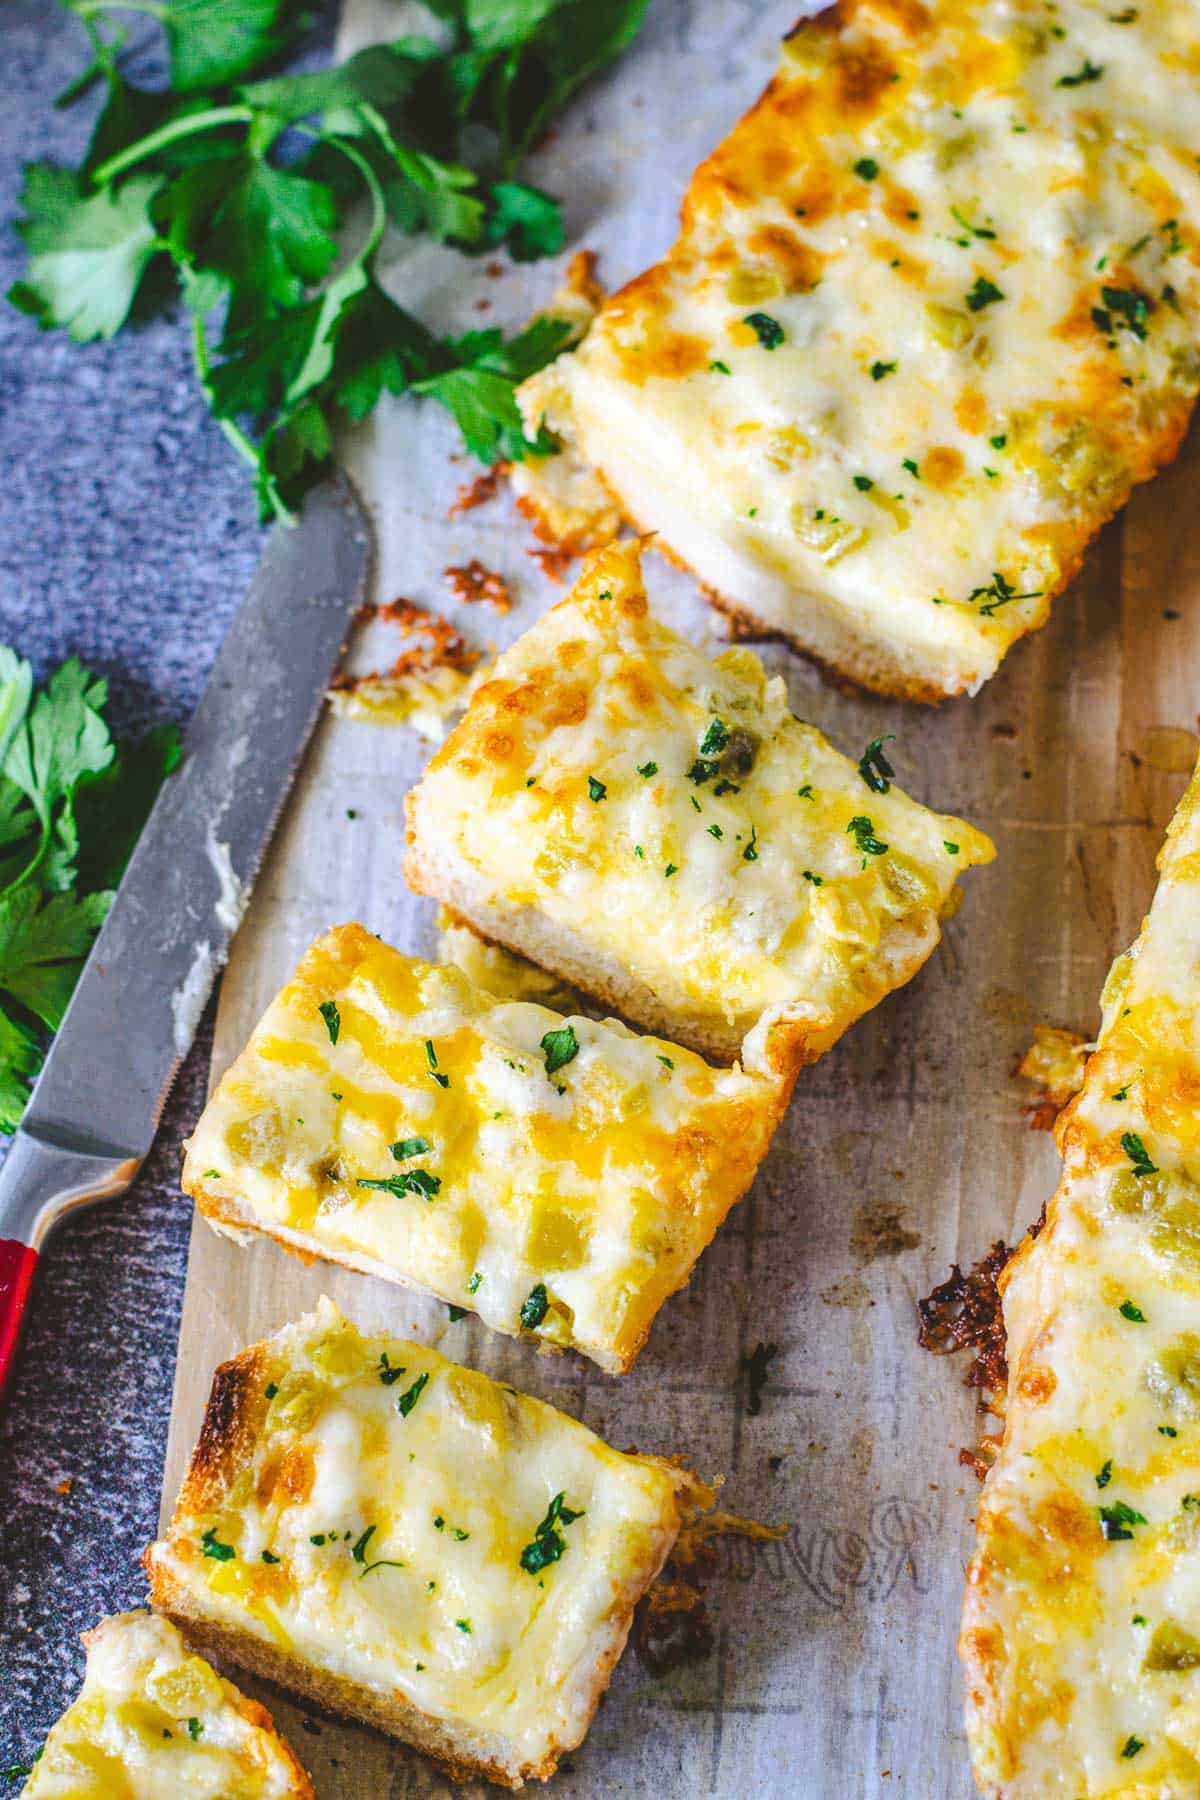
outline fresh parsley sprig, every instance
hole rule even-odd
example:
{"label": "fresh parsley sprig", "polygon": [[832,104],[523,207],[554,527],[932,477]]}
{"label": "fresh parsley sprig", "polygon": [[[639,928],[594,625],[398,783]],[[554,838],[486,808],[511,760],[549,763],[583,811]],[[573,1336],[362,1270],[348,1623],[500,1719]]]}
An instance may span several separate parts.
{"label": "fresh parsley sprig", "polygon": [[[451,411],[472,454],[489,463],[554,448],[544,431],[528,441],[514,395],[515,386],[565,347],[574,328],[560,319],[541,318],[510,342],[494,329],[443,339],[391,299],[378,280],[375,261],[387,225],[474,250],[505,243],[519,260],[555,253],[564,241],[559,206],[551,197],[513,178],[519,160],[579,85],[623,50],[639,28],[647,0],[438,0],[445,41],[414,35],[363,50],[340,67],[290,75],[263,74],[273,57],[298,43],[305,19],[297,0],[60,0],[78,19],[91,47],[91,62],[59,101],[68,105],[99,82],[107,95],[86,156],[77,171],[42,162],[26,166],[23,199],[27,270],[8,298],[45,328],[65,329],[78,343],[114,336],[151,292],[151,269],[169,266],[190,318],[196,375],[221,429],[254,471],[261,513],[282,517],[328,462],[338,421],[363,419],[384,392],[432,397]],[[164,32],[170,81],[161,91],[135,86],[123,71],[124,30],[112,14],[149,14]]]}
{"label": "fresh parsley sprig", "polygon": [[178,736],[173,727],[152,733],[140,746],[115,743],[103,715],[108,685],[71,658],[36,690],[30,665],[5,646],[0,646],[0,1132],[17,1128],[50,1037],[60,1023],[84,961],[109,908],[116,885],[160,783],[179,760]]}

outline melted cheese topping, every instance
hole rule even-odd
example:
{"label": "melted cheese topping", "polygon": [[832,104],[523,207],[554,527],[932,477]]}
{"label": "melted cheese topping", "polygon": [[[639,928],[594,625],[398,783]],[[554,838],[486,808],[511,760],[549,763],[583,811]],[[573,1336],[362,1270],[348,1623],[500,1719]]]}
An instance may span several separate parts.
{"label": "melted cheese topping", "polygon": [[421,853],[418,880],[427,877],[426,842],[470,872],[471,882],[504,908],[530,908],[573,933],[599,962],[625,967],[669,1007],[738,1043],[768,1010],[791,1010],[805,1022],[809,1056],[819,1055],[855,1018],[911,973],[932,948],[959,871],[994,855],[990,840],[962,821],[927,811],[877,773],[874,787],[814,729],[791,716],[784,684],[743,647],[710,659],[648,614],[636,546],[614,545],[589,560],[575,590],[506,652],[410,798],[410,825]]}
{"label": "melted cheese topping", "polygon": [[[601,1657],[619,1655],[633,1605],[660,1565],[680,1526],[676,1495],[690,1480],[656,1458],[620,1454],[558,1411],[413,1343],[361,1334],[325,1299],[318,1310],[225,1369],[242,1390],[236,1431],[231,1434],[226,1404],[213,1398],[232,1452],[215,1478],[204,1460],[204,1439],[166,1539],[150,1551],[151,1583],[182,1584],[191,1608],[286,1649],[315,1667],[388,1699],[395,1693],[430,1715],[503,1737],[526,1772],[582,1739],[597,1699]],[[559,1495],[558,1520],[546,1526]]]}
{"label": "melted cheese topping", "polygon": [[983,1490],[961,1642],[968,1678],[968,1723],[977,1777],[985,1793],[1010,1800],[1055,1795],[1194,1800],[1200,1789],[1200,1111],[1200,780],[1194,779],[1170,829],[1155,902],[1138,942],[1115,965],[1106,988],[1103,1030],[1081,1094],[1058,1123],[1065,1170],[1042,1231],[1010,1263],[1004,1301],[1010,1367],[1005,1443]]}
{"label": "melted cheese topping", "polygon": [[308,1779],[260,1706],[246,1699],[201,1658],[188,1652],[173,1624],[136,1611],[105,1620],[87,1636],[87,1666],[82,1692],[51,1732],[24,1791],[26,1800],[313,1800]]}
{"label": "melted cheese topping", "polygon": [[[569,500],[570,466],[579,454],[598,470],[632,522],[653,531],[719,595],[874,685],[929,697],[978,685],[1017,637],[1040,624],[1096,528],[1177,448],[1200,381],[1200,165],[1200,16],[1192,0],[1058,0],[847,0],[795,29],[767,93],[696,174],[684,205],[681,236],[667,257],[609,300],[580,348],[525,384],[525,417],[560,434],[569,454],[543,462],[551,525]],[[537,469],[516,474],[536,503]]]}
{"label": "melted cheese topping", "polygon": [[687,1280],[694,1262],[750,1181],[769,1141],[783,1097],[768,1076],[710,1067],[680,1046],[528,1002],[499,1000],[471,986],[458,969],[410,960],[357,926],[346,926],[318,941],[270,1008],[209,1102],[187,1148],[183,1184],[213,1221],[256,1226],[302,1248],[432,1292],[509,1334],[527,1330],[546,1344],[573,1345],[613,1371],[630,1366],[662,1301]]}

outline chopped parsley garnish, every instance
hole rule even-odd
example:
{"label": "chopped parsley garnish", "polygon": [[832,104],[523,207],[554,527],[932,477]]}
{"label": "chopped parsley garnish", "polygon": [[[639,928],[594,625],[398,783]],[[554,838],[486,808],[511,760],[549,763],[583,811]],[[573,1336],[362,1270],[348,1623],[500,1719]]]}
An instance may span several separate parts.
{"label": "chopped parsley garnish", "polygon": [[920,473],[918,463],[913,459],[907,458],[903,460],[902,467],[907,471],[912,474],[914,478],[920,479]]}
{"label": "chopped parsley garnish", "polygon": [[469,1619],[461,1618],[455,1621],[456,1626],[459,1631],[467,1635],[471,1635],[472,1631],[471,1623]]}
{"label": "chopped parsley garnish", "polygon": [[877,178],[880,171],[880,166],[876,160],[870,157],[862,157],[853,164],[854,172],[866,181],[871,181]]}
{"label": "chopped parsley garnish", "polygon": [[861,473],[853,475],[853,484],[858,491],[863,492],[869,492],[875,485],[873,479],[866,475]]}
{"label": "chopped parsley garnish", "polygon": [[235,1558],[236,1552],[233,1546],[223,1543],[217,1538],[215,1528],[209,1528],[203,1533],[201,1541],[203,1556],[221,1562],[227,1562]]}
{"label": "chopped parsley garnish", "polygon": [[1152,1161],[1139,1134],[1127,1130],[1120,1136],[1121,1147],[1133,1165],[1135,1173],[1139,1176],[1148,1176],[1158,1172],[1157,1167]]}
{"label": "chopped parsley garnish", "polygon": [[542,1037],[540,1046],[544,1055],[546,1075],[552,1075],[572,1061],[577,1056],[580,1047],[573,1026],[569,1023],[560,1029],[549,1031]]}
{"label": "chopped parsley garnish", "polygon": [[413,1169],[385,1178],[357,1178],[356,1185],[361,1188],[388,1192],[396,1198],[409,1194],[418,1194],[428,1201],[433,1199],[441,1185],[441,1178],[423,1169]]}
{"label": "chopped parsley garnish", "polygon": [[668,862],[664,869],[664,878],[668,879],[678,872],[678,866]]}
{"label": "chopped parsley garnish", "polygon": [[971,238],[986,240],[994,240],[997,234],[993,229],[975,225],[962,214],[956,206],[951,206],[950,211],[952,216],[960,227],[969,234],[968,240],[958,240],[966,243]]}
{"label": "chopped parsley garnish", "polygon": [[1058,88],[1072,88],[1084,85],[1100,79],[1104,72],[1104,65],[1094,65],[1086,55],[1083,64],[1077,72],[1060,77],[1055,84]]}
{"label": "chopped parsley garnish", "polygon": [[549,1302],[546,1287],[543,1282],[539,1282],[532,1289],[520,1309],[520,1323],[523,1329],[535,1330],[543,1323],[549,1308]]}
{"label": "chopped parsley garnish", "polygon": [[278,1565],[281,1559],[269,1549],[264,1549],[261,1553],[261,1559],[264,1564],[271,1565]]}
{"label": "chopped parsley garnish", "polygon": [[197,1716],[190,1716],[187,1721],[187,1728],[190,1739],[194,1742],[199,1740],[202,1735],[204,1727],[202,1722]]}
{"label": "chopped parsley garnish", "polygon": [[888,794],[895,771],[883,751],[884,742],[894,741],[894,733],[870,741],[858,763],[858,772],[868,788],[881,795]]}
{"label": "chopped parsley garnish", "polygon": [[1122,1759],[1133,1759],[1144,1747],[1144,1743],[1135,1735],[1131,1734],[1126,1740],[1120,1752]]}
{"label": "chopped parsley garnish", "polygon": [[1147,1322],[1145,1313],[1132,1301],[1127,1299],[1123,1301],[1118,1309],[1121,1315],[1128,1321],[1142,1323]]}
{"label": "chopped parsley garnish", "polygon": [[382,1384],[389,1387],[406,1374],[406,1367],[391,1365],[387,1352],[383,1351],[381,1355],[377,1373]]}
{"label": "chopped parsley garnish", "polygon": [[675,1067],[674,1061],[668,1056],[659,1052],[657,1058],[668,1070],[673,1071]]}
{"label": "chopped parsley garnish", "polygon": [[453,1323],[460,1322],[463,1318],[467,1316],[468,1309],[451,1303],[448,1306],[449,1321]]}
{"label": "chopped parsley garnish", "polygon": [[431,1152],[432,1147],[431,1143],[423,1137],[417,1136],[394,1142],[391,1146],[391,1154],[395,1160],[401,1161]]}
{"label": "chopped parsley garnish", "polygon": [[653,761],[649,761],[637,767],[637,773],[644,779],[652,778],[658,771],[658,765]]}
{"label": "chopped parsley garnish", "polygon": [[1176,1438],[1179,1434],[1175,1427],[1168,1425],[1159,1425],[1156,1429],[1159,1434],[1169,1438]]}
{"label": "chopped parsley garnish", "polygon": [[824,878],[808,869],[805,869],[802,873],[804,879],[813,885],[818,886],[824,885]]}
{"label": "chopped parsley garnish", "polygon": [[1121,288],[1105,285],[1101,289],[1102,306],[1093,307],[1091,317],[1098,329],[1107,336],[1112,336],[1118,328],[1124,328],[1140,341],[1147,338],[1147,320],[1154,304],[1150,297],[1137,288]]}
{"label": "chopped parsley garnish", "polygon": [[864,858],[864,865],[866,856],[880,856],[888,851],[888,844],[880,840],[874,835],[875,828],[869,816],[857,815],[850,820],[847,827],[847,833],[854,836],[857,848]]}
{"label": "chopped parsley garnish", "polygon": [[397,1409],[402,1417],[408,1417],[418,1402],[430,1378],[428,1372],[422,1372],[414,1381],[397,1399]]}
{"label": "chopped parsley garnish", "polygon": [[783,342],[785,334],[783,328],[777,320],[767,313],[757,311],[746,315],[743,322],[752,328],[757,335],[759,343],[764,349],[773,350]]}
{"label": "chopped parsley garnish", "polygon": [[718,840],[723,838],[723,830],[719,824],[713,823],[708,828],[708,834]]}
{"label": "chopped parsley garnish", "polygon": [[1200,1496],[1193,1494],[1186,1494],[1182,1497],[1181,1504],[1182,1509],[1186,1511],[1192,1511],[1200,1509]]}
{"label": "chopped parsley garnish", "polygon": [[563,1529],[584,1515],[582,1510],[576,1511],[566,1506],[564,1492],[559,1492],[552,1500],[545,1516],[536,1529],[533,1540],[522,1551],[519,1559],[520,1567],[532,1575],[538,1574],[549,1565],[559,1560],[567,1547]]}
{"label": "chopped parsley garnish", "polygon": [[340,1013],[337,1005],[332,999],[321,1003],[318,1009],[325,1023],[331,1045],[337,1045],[340,1031]]}
{"label": "chopped parsley garnish", "polygon": [[606,784],[589,774],[588,779],[588,790],[589,798],[594,804],[606,798],[607,794]]}
{"label": "chopped parsley garnish", "polygon": [[708,368],[710,372],[716,372],[726,375],[730,375],[731,371],[728,365],[723,361],[719,359],[715,359],[709,362]]}
{"label": "chopped parsley garnish", "polygon": [[811,783],[804,783],[797,791],[797,797],[804,799],[814,800],[815,798],[813,787]]}
{"label": "chopped parsley garnish", "polygon": [[1007,434],[999,434],[990,437],[989,442],[992,448],[998,451],[1005,449],[1007,445]]}
{"label": "chopped parsley garnish", "polygon": [[1105,1461],[1095,1478],[1097,1487],[1102,1489],[1108,1486],[1111,1480],[1113,1464],[1111,1458]]}
{"label": "chopped parsley garnish", "polygon": [[1107,1541],[1123,1541],[1132,1539],[1134,1526],[1147,1524],[1146,1517],[1123,1501],[1119,1500],[1108,1506],[1098,1508],[1103,1538]]}
{"label": "chopped parsley garnish", "polygon": [[993,571],[991,582],[971,590],[967,597],[968,605],[980,600],[987,602],[979,607],[981,616],[992,616],[1005,604],[1030,598],[1040,597],[1044,590],[1033,590],[1018,592],[1000,571]]}
{"label": "chopped parsley garnish", "polygon": [[956,843],[950,840],[943,840],[943,849],[950,855],[958,855],[960,852],[960,846]]}
{"label": "chopped parsley garnish", "polygon": [[472,1295],[477,1292],[483,1278],[481,1272],[475,1271],[467,1285],[467,1291]]}
{"label": "chopped parsley garnish", "polygon": [[729,729],[719,717],[713,717],[699,746],[701,755],[708,757],[718,754],[728,746],[730,735]]}
{"label": "chopped parsley garnish", "polygon": [[1129,1089],[1128,1083],[1112,1093],[1110,1097],[1112,1101],[1123,1101],[1128,1097]]}
{"label": "chopped parsley garnish", "polygon": [[758,860],[757,840],[756,827],[752,827],[751,838],[742,853],[743,860],[750,862]]}
{"label": "chopped parsley garnish", "polygon": [[979,275],[965,297],[967,306],[973,312],[978,312],[989,305],[1004,299],[1005,295],[989,278]]}
{"label": "chopped parsley garnish", "polygon": [[352,1547],[351,1554],[355,1563],[361,1565],[360,1579],[364,1578],[376,1569],[385,1566],[402,1568],[406,1565],[400,1559],[378,1559],[368,1562],[367,1557],[368,1546],[377,1529],[377,1525],[373,1524],[367,1527]]}
{"label": "chopped parsley garnish", "polygon": [[426,1040],[424,1045],[428,1066],[428,1072],[438,1085],[445,1089],[450,1086],[449,1077],[439,1070],[436,1050],[431,1040]]}
{"label": "chopped parsley garnish", "polygon": [[870,373],[873,380],[877,382],[896,371],[898,365],[896,361],[887,361],[875,360],[870,367]]}
{"label": "chopped parsley garnish", "polygon": [[264,1390],[265,1397],[269,1400],[273,1399],[279,1391],[276,1383],[272,1382],[267,1384]]}

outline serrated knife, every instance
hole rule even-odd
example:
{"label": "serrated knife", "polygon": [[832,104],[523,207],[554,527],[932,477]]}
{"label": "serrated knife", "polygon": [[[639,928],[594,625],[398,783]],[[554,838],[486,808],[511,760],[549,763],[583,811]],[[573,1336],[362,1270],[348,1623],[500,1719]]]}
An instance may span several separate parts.
{"label": "serrated knife", "polygon": [[366,515],[348,483],[338,477],[311,491],[295,524],[277,526],[225,639],[188,731],[179,768],[166,779],[127,867],[112,908],[93,947],[0,1173],[0,1392],[11,1368],[40,1250],[52,1226],[76,1207],[121,1193],[130,1185],[152,1144],[173,1078],[191,1042],[347,637],[353,610],[366,598],[373,539]]}

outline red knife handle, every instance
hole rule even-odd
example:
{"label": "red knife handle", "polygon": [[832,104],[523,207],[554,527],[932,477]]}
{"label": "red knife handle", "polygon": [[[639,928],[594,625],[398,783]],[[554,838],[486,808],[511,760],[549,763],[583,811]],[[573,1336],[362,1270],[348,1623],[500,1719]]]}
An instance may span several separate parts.
{"label": "red knife handle", "polygon": [[0,1238],[0,1393],[3,1392],[16,1353],[24,1314],[37,1262],[37,1251],[13,1239]]}

